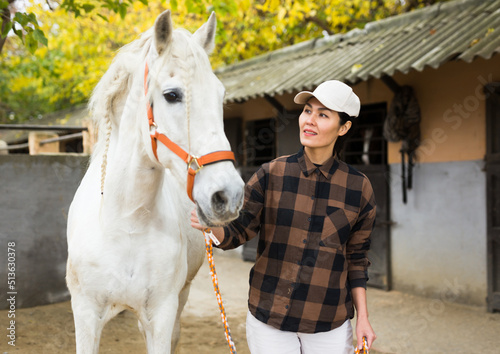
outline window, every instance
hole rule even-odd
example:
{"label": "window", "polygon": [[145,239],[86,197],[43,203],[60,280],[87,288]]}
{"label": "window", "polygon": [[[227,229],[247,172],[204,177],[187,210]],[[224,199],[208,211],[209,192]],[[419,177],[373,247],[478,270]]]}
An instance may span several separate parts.
{"label": "window", "polygon": [[276,156],[275,131],[275,119],[266,119],[246,122],[245,135],[245,140],[246,144],[245,149],[246,166],[258,166],[275,158]]}

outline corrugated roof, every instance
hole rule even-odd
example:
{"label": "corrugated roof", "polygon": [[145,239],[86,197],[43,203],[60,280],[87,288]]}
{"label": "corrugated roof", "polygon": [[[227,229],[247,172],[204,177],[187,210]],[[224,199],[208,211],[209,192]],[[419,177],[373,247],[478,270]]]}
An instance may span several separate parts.
{"label": "corrugated roof", "polygon": [[500,0],[459,0],[438,4],[418,10],[367,24],[364,29],[356,29],[346,33],[304,42],[229,66],[218,69],[216,73],[226,87],[226,102],[237,102],[267,95],[273,96],[313,88],[325,80],[336,79],[352,84],[372,78],[379,78],[385,75],[391,76],[397,72],[407,73],[412,70],[422,71],[427,66],[435,68],[450,60],[462,60],[469,63],[477,57],[488,59],[496,53],[500,52]]}

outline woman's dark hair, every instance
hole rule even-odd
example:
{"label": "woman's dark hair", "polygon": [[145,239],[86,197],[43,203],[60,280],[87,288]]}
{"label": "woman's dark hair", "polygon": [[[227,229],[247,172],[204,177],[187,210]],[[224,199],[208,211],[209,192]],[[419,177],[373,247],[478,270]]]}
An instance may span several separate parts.
{"label": "woman's dark hair", "polygon": [[336,143],[335,141],[334,150],[334,154],[336,153],[338,157],[342,159],[344,157],[341,155],[344,148],[345,142],[351,137],[354,132],[354,117],[349,116],[347,113],[343,112],[338,112],[338,113],[340,120],[341,125],[345,124],[349,121],[351,121],[351,127],[348,132],[344,135],[338,137]]}

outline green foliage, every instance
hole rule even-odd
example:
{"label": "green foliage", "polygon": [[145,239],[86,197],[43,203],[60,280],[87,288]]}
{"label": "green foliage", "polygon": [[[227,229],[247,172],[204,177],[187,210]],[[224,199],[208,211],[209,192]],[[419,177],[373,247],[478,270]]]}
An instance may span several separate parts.
{"label": "green foliage", "polygon": [[[1,26],[2,30],[1,37],[5,38],[11,30],[22,42],[32,55],[38,47],[39,43],[47,46],[48,41],[44,33],[40,28],[35,14],[33,13],[16,12],[13,19],[10,21],[6,21],[2,18]],[[0,9],[2,10],[7,8],[8,2],[4,0],[0,1]]]}

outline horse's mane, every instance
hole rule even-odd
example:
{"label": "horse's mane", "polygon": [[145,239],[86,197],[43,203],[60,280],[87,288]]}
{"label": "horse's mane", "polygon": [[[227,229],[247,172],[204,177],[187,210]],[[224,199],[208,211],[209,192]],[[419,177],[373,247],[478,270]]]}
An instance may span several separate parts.
{"label": "horse's mane", "polygon": [[110,66],[94,89],[89,102],[89,109],[92,114],[92,118],[94,125],[100,133],[95,151],[104,144],[105,132],[110,133],[111,125],[118,126],[122,108],[124,105],[124,101],[129,94],[133,73],[139,63],[144,61],[147,50],[152,40],[152,30],[148,30],[137,39],[121,48],[113,60]]}

